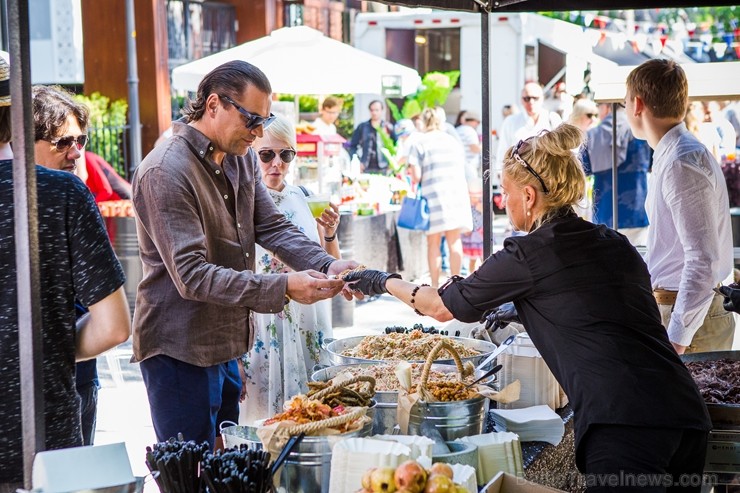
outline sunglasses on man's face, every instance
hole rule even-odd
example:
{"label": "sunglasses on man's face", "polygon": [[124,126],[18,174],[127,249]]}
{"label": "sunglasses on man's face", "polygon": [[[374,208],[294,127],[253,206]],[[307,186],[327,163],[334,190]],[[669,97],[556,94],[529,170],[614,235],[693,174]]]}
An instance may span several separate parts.
{"label": "sunglasses on man's face", "polygon": [[248,130],[253,130],[261,125],[265,129],[275,120],[276,116],[271,113],[267,118],[260,115],[254,114],[246,110],[229,97],[221,94],[219,97],[225,100],[234,106],[237,110],[246,120],[245,125]]}
{"label": "sunglasses on man's face", "polygon": [[594,113],[587,113],[584,115],[591,119],[594,119],[598,117],[598,114]]}
{"label": "sunglasses on man's face", "polygon": [[78,150],[82,150],[86,145],[88,141],[88,135],[83,134],[76,137],[72,136],[67,136],[61,137],[57,139],[49,141],[55,147],[57,151],[61,153],[66,153],[74,144]]}
{"label": "sunglasses on man's face", "polygon": [[537,101],[541,98],[538,96],[523,96],[522,99],[523,101],[528,103],[532,101]]}
{"label": "sunglasses on man's face", "polygon": [[[277,154],[275,150],[269,149],[259,150],[258,154],[260,159],[264,163],[271,163],[275,158]],[[279,155],[282,162],[286,164],[292,162],[296,155],[296,151],[292,149],[283,149],[279,151]]]}

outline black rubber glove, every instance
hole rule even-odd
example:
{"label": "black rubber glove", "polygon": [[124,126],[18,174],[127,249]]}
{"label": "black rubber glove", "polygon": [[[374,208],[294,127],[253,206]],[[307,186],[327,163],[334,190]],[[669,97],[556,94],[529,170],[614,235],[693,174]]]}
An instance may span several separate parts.
{"label": "black rubber glove", "polygon": [[389,273],[382,271],[365,269],[365,270],[352,272],[344,277],[344,281],[351,283],[351,289],[362,292],[365,296],[374,296],[387,293],[386,282],[389,278],[396,278],[401,279],[400,275],[396,273]]}
{"label": "black rubber glove", "polygon": [[727,286],[720,286],[719,291],[725,298],[723,302],[723,306],[726,310],[731,312],[740,313],[740,284],[734,283]]}
{"label": "black rubber glove", "polygon": [[485,312],[481,320],[481,323],[485,322],[485,329],[492,332],[505,327],[512,322],[521,323],[514,305],[511,301],[503,304],[498,307]]}

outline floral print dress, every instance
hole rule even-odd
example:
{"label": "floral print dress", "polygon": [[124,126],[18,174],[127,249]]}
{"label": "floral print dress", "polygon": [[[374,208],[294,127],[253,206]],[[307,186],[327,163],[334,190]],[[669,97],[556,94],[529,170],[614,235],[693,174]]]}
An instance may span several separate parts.
{"label": "floral print dress", "polygon": [[[246,400],[240,404],[239,424],[252,425],[254,421],[271,417],[283,410],[283,403],[294,395],[307,392],[307,383],[314,365],[321,363],[321,345],[324,338],[332,337],[331,314],[331,300],[324,300],[307,306],[291,300],[278,314],[263,314],[253,312],[254,334],[254,343],[252,348],[243,358],[246,376]],[[311,239],[320,242],[315,220],[308,207],[303,191],[299,188],[286,184],[282,191],[269,190],[272,199],[285,216]],[[291,272],[289,268],[258,244],[256,250],[256,272],[266,274]]]}

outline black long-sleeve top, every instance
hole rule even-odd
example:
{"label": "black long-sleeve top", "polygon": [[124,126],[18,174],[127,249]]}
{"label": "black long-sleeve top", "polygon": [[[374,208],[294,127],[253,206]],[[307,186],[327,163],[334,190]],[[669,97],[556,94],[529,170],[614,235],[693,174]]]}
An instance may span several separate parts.
{"label": "black long-sleeve top", "polygon": [[591,424],[613,424],[710,430],[711,422],[706,407],[692,378],[673,348],[662,325],[646,265],[639,254],[624,236],[603,225],[595,225],[567,212],[527,235],[507,239],[502,250],[488,258],[479,269],[467,278],[451,284],[441,293],[444,304],[457,319],[468,322],[478,321],[484,312],[505,302],[513,301],[528,334],[568,396],[575,412],[576,449]]}

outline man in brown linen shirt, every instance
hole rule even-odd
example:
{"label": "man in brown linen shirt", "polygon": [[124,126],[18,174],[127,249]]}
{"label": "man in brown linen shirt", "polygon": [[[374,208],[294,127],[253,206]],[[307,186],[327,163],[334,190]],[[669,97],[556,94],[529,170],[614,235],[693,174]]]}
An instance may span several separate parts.
{"label": "man in brown linen shirt", "polygon": [[[342,290],[344,282],[326,277],[357,265],[355,261],[337,261],[285,219],[274,204],[260,178],[259,167],[251,144],[271,122],[271,86],[261,70],[243,61],[231,61],[216,68],[201,81],[196,97],[184,111],[186,123],[174,122],[172,138],[155,148],[142,162],[134,174],[133,196],[143,276],[138,289],[134,319],[134,359],[140,362],[157,439],[163,441],[181,432],[186,440],[215,442],[217,424],[225,420],[237,421],[241,382],[236,359],[249,350],[250,334],[249,311],[279,312],[289,297],[305,304],[333,297]],[[297,272],[282,274],[262,274],[255,272],[255,242],[272,251]]]}

